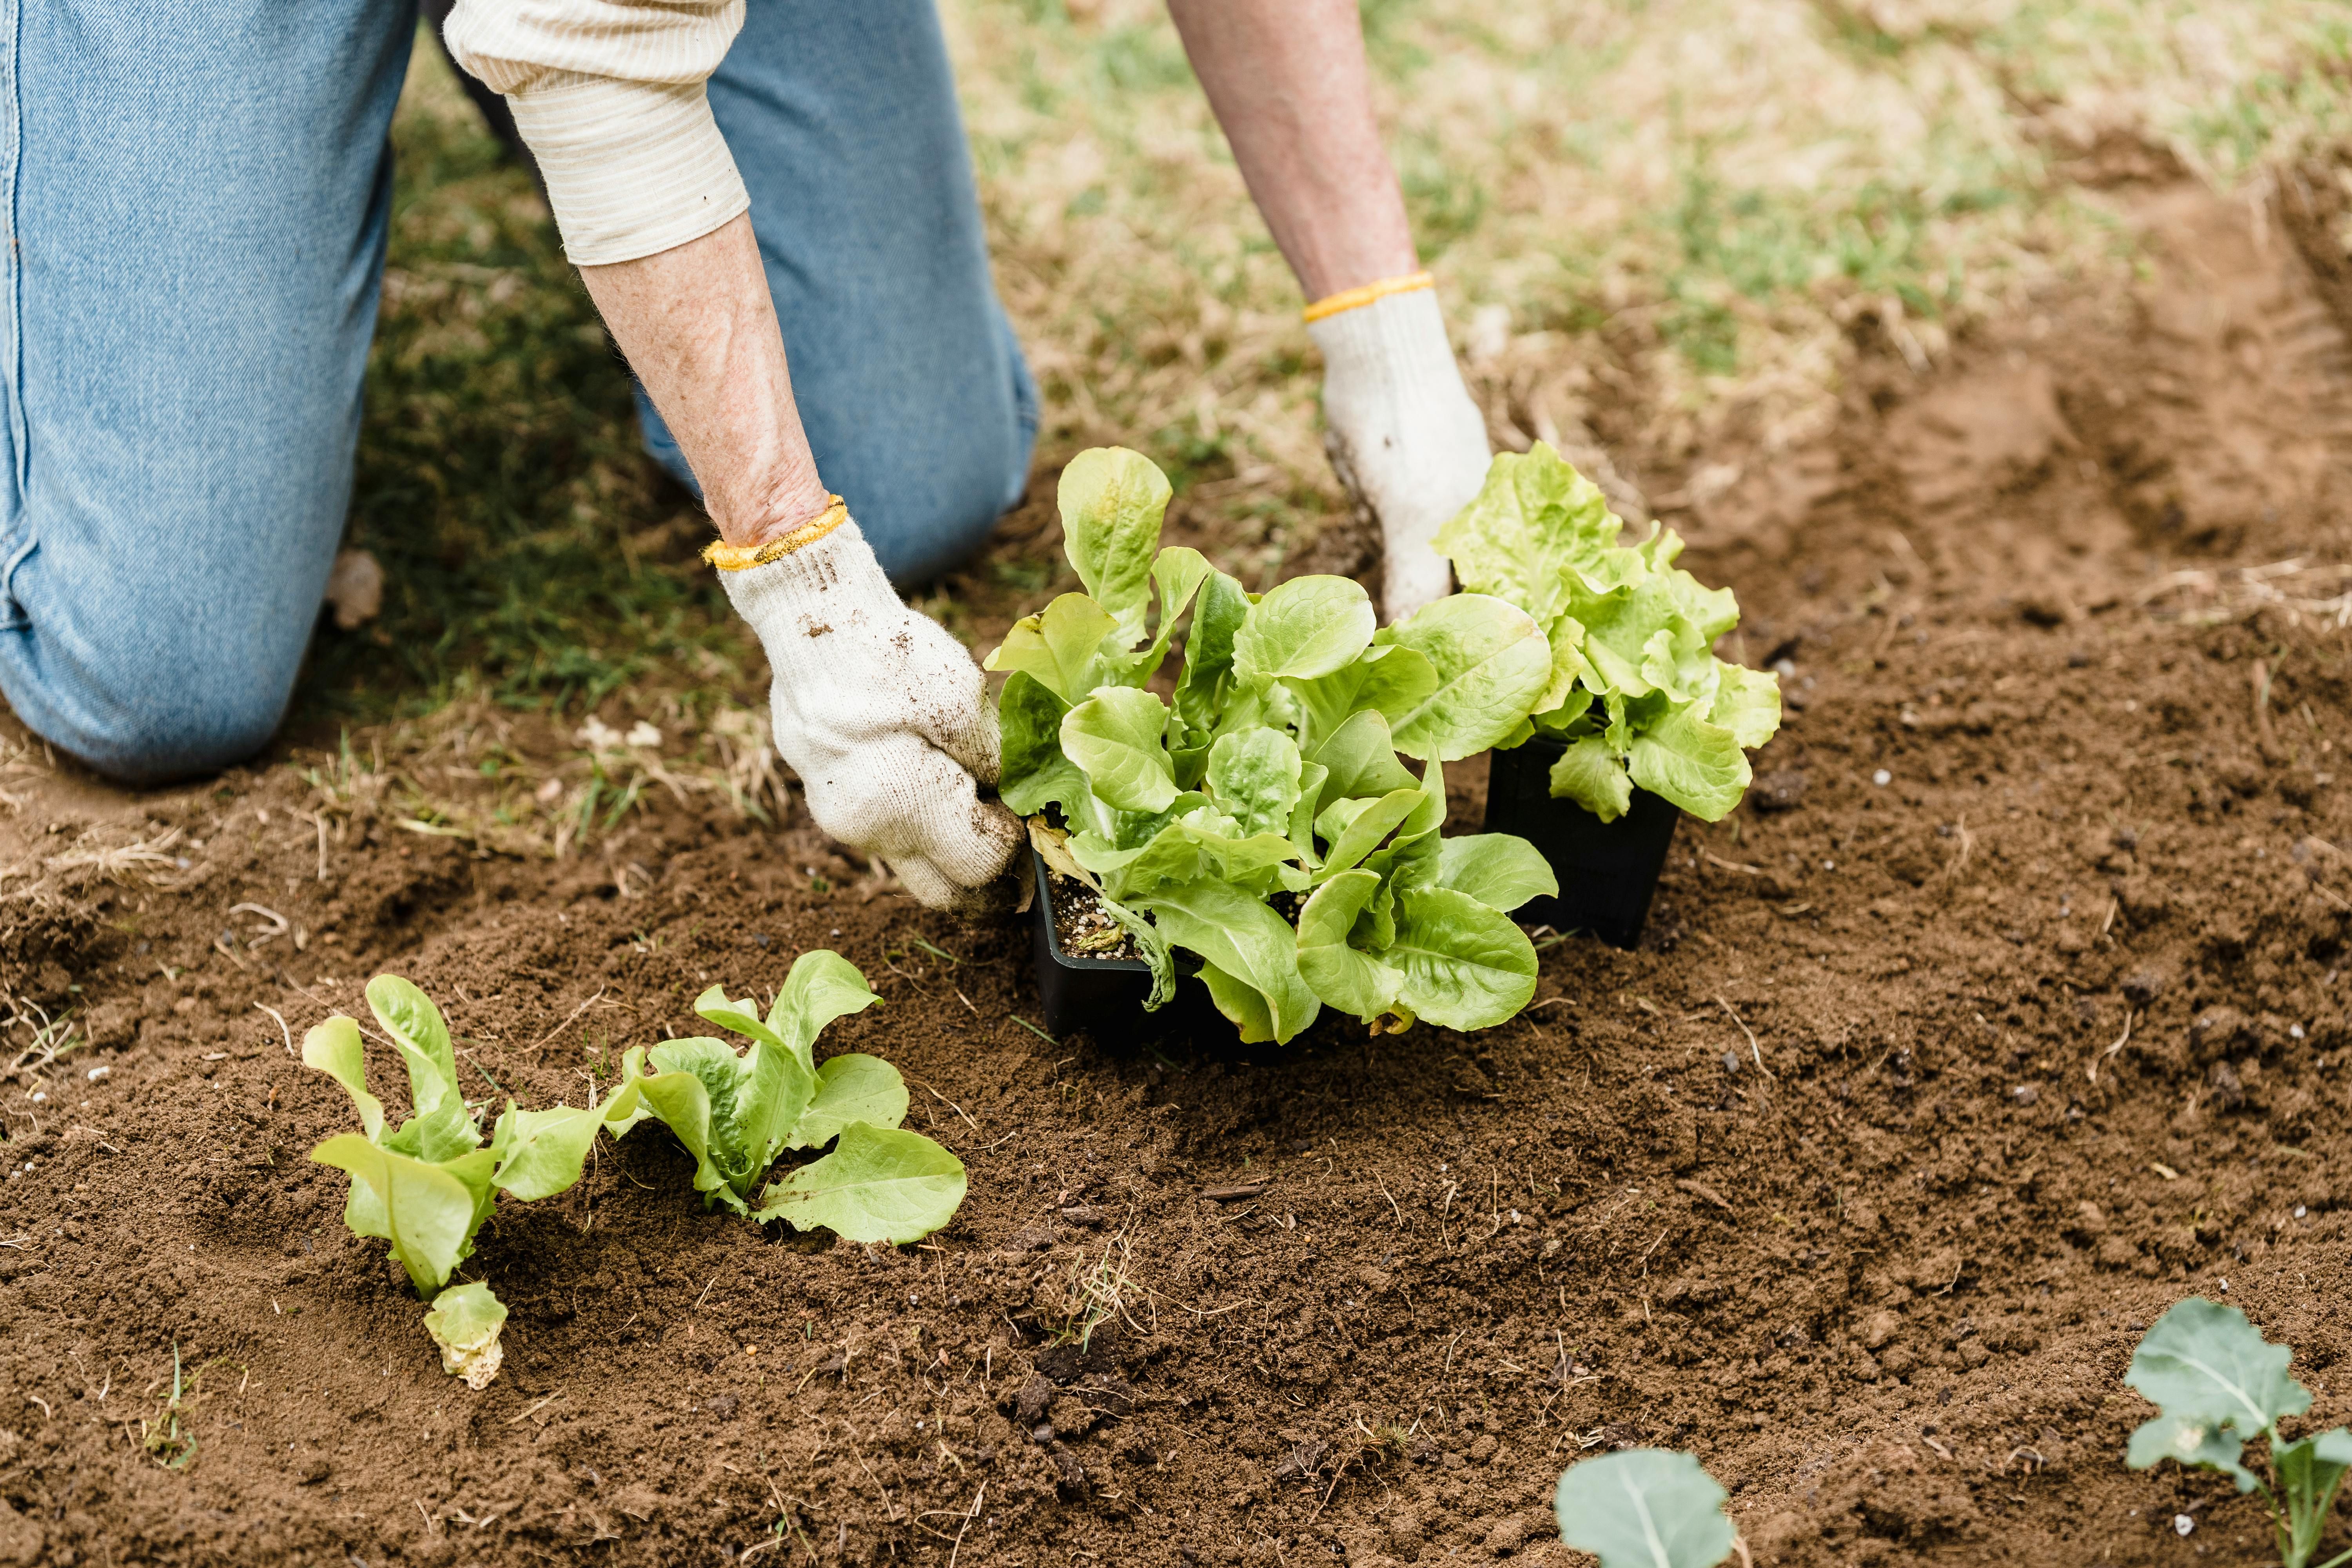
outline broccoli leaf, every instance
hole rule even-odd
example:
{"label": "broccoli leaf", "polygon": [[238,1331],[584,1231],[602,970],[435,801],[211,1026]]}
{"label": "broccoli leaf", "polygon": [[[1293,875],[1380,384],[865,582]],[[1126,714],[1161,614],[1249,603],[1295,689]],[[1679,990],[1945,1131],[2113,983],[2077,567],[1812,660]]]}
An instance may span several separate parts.
{"label": "broccoli leaf", "polygon": [[1558,896],[1559,885],[1550,866],[1530,843],[1513,835],[1487,834],[1448,838],[1441,841],[1439,885],[1462,892],[1494,910],[1507,914],[1537,896]]}
{"label": "broccoli leaf", "polygon": [[792,1148],[819,1147],[835,1138],[850,1123],[862,1121],[884,1130],[900,1126],[909,1105],[909,1095],[898,1069],[880,1058],[856,1052],[830,1058],[818,1068],[816,1095],[793,1132]]}
{"label": "broccoli leaf", "polygon": [[1437,675],[1437,686],[1395,721],[1396,746],[1408,755],[1452,762],[1491,747],[1525,718],[1550,683],[1554,654],[1536,620],[1500,598],[1465,593],[1438,600],[1381,634],[1382,640],[1422,654]]}
{"label": "broccoli leaf", "polygon": [[797,1229],[828,1228],[849,1242],[905,1244],[930,1234],[950,1222],[966,1193],[967,1179],[963,1164],[948,1150],[918,1133],[853,1122],[842,1129],[835,1152],[795,1171],[783,1182],[766,1188],[755,1220],[782,1219]]}
{"label": "broccoli leaf", "polygon": [[485,1283],[476,1282],[444,1289],[435,1298],[424,1325],[441,1350],[445,1372],[460,1377],[475,1390],[485,1389],[499,1371],[504,1354],[499,1337],[509,1313]]}
{"label": "broccoli leaf", "polygon": [[1250,608],[1233,641],[1234,676],[1246,687],[1263,687],[1280,678],[1311,679],[1330,675],[1347,667],[1370,645],[1378,621],[1367,592],[1352,580],[1332,576],[1304,576],[1276,585]]}
{"label": "broccoli leaf", "polygon": [[1723,1509],[1728,1495],[1691,1454],[1637,1447],[1586,1460],[1572,1466],[1562,1477],[1556,1494],[1556,1513],[1565,1544],[1597,1556],[1602,1568],[1713,1568],[1732,1552],[1736,1531]]}
{"label": "broccoli leaf", "polygon": [[2252,1491],[2258,1483],[2255,1476],[2242,1462],[2246,1436],[2227,1426],[2214,1424],[2200,1417],[2160,1415],[2136,1428],[2127,1444],[2126,1463],[2129,1468],[2146,1469],[2169,1458],[2187,1468],[2213,1469],[2231,1476],[2241,1493]]}
{"label": "broccoli leaf", "polygon": [[2124,1380],[2169,1416],[2230,1426],[2248,1437],[2273,1428],[2280,1418],[2304,1413],[2311,1405],[2310,1392],[2287,1373],[2293,1352],[2288,1347],[2268,1343],[2240,1310],[2192,1297],[2171,1307],[2147,1332],[2133,1357]]}
{"label": "broccoli leaf", "polygon": [[1146,584],[1165,510],[1172,493],[1167,479],[1149,459],[1125,447],[1098,447],[1082,451],[1067,464],[1060,477],[1057,501],[1066,554],[1094,601],[1115,617],[1125,640],[1130,644],[1141,635],[1147,602]]}
{"label": "broccoli leaf", "polygon": [[1169,713],[1160,698],[1147,690],[1107,687],[1071,709],[1062,721],[1060,736],[1063,752],[1087,773],[1094,796],[1120,810],[1146,812],[1164,811],[1179,794],[1163,739]]}

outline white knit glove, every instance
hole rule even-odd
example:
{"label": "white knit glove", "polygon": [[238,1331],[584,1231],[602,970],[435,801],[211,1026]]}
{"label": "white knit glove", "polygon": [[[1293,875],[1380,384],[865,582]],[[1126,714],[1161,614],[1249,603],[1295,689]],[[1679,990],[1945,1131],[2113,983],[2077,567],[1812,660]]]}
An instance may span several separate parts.
{"label": "white knit glove", "polygon": [[[771,724],[776,750],[802,779],[812,817],[834,839],[884,861],[919,902],[971,918],[1010,906],[1013,889],[1001,879],[1025,836],[1017,817],[977,791],[996,783],[1000,763],[997,721],[979,667],[943,626],[903,606],[855,522],[843,514],[824,532],[835,511],[799,533],[817,536],[773,561],[719,573],[732,603],[759,635],[772,665]],[[732,546],[709,552],[724,569]]]}
{"label": "white knit glove", "polygon": [[1450,591],[1450,566],[1430,545],[1436,531],[1475,496],[1486,478],[1490,454],[1484,417],[1463,384],[1433,289],[1423,275],[1339,295],[1308,308],[1308,331],[1326,360],[1323,396],[1326,452],[1360,515],[1379,527],[1385,552],[1384,617],[1393,623]]}

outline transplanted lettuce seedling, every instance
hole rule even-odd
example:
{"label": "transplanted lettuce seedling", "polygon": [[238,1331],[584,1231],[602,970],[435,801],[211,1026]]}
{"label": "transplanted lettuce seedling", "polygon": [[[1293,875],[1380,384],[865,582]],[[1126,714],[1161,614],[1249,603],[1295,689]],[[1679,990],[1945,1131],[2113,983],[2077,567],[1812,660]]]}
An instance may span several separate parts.
{"label": "transplanted lettuce seedling", "polygon": [[[2352,1433],[2339,1426],[2291,1442],[2282,1440],[2277,1423],[2309,1409],[2312,1394],[2288,1373],[2292,1349],[2267,1342],[2242,1311],[2200,1298],[2179,1302],[2153,1324],[2136,1352],[2125,1380],[2163,1412],[2134,1431],[2126,1458],[2130,1468],[2149,1468],[2166,1459],[2230,1474],[2241,1493],[2260,1489],[2273,1519],[2278,1550],[2285,1568],[2305,1568],[2316,1550],[2339,1482],[2352,1464]],[[2244,1445],[2258,1436],[2268,1439],[2270,1479],[2268,1483],[2243,1464]],[[2331,1558],[2324,1568],[2352,1561],[2352,1550]]]}
{"label": "transplanted lettuce seedling", "polygon": [[476,1116],[458,1089],[451,1039],[440,1012],[420,989],[400,976],[378,975],[365,989],[369,1007],[407,1068],[414,1116],[394,1129],[387,1122],[383,1105],[366,1089],[362,1036],[355,1020],[338,1015],[307,1032],[301,1051],[305,1064],[333,1078],[346,1089],[360,1115],[363,1131],[330,1138],[312,1151],[311,1159],[345,1171],[352,1179],[343,1219],[355,1235],[385,1239],[418,1293],[434,1303],[425,1323],[442,1352],[445,1369],[477,1388],[487,1386],[503,1359],[499,1335],[507,1312],[485,1283],[446,1288],[452,1270],[467,1257],[499,1190],[526,1202],[554,1195],[578,1181],[590,1143],[621,1098],[618,1092],[597,1109],[524,1111],[509,1100],[485,1146]]}
{"label": "transplanted lettuce seedling", "polygon": [[[798,958],[764,1020],[751,1000],[729,1000],[722,985],[708,989],[695,1003],[699,1016],[753,1042],[744,1053],[711,1037],[677,1039],[625,1054],[622,1087],[608,1103],[617,1133],[648,1116],[667,1125],[697,1162],[694,1184],[706,1197],[761,1222],[780,1218],[800,1229],[829,1228],[850,1241],[904,1243],[929,1235],[950,1221],[966,1192],[965,1169],[950,1151],[901,1126],[909,1099],[898,1069],[870,1055],[846,1054],[815,1064],[813,1042],[827,1024],[879,1002],[857,969],[831,951],[815,950]],[[835,1150],[766,1188],[753,1210],[751,1189],[782,1153],[830,1142]],[[648,1056],[656,1072],[642,1076]]]}
{"label": "transplanted lettuce seedling", "polygon": [[1737,1534],[1723,1508],[1728,1495],[1692,1454],[1639,1448],[1610,1454],[1573,1465],[1562,1477],[1556,1494],[1556,1513],[1566,1544],[1598,1556],[1602,1568],[1714,1568],[1733,1551]]}
{"label": "transplanted lettuce seedling", "polygon": [[[1014,625],[985,667],[1008,673],[1000,701],[1003,745],[1001,798],[1032,820],[1033,841],[1055,871],[1090,886],[1153,968],[1152,1008],[1173,992],[1172,947],[1198,956],[1202,982],[1244,1041],[1288,1041],[1329,1005],[1388,1030],[1422,1019],[1467,1031],[1513,1016],[1534,994],[1537,955],[1508,911],[1558,885],[1532,846],[1504,835],[1440,843],[1446,805],[1442,763],[1481,752],[1519,727],[1555,681],[1555,658],[1533,617],[1497,598],[1455,595],[1382,629],[1361,585],[1339,576],[1300,576],[1253,595],[1189,547],[1156,548],[1171,487],[1154,464],[1129,449],[1082,452],[1063,472],[1058,495],[1066,552],[1085,587]],[[1168,701],[1150,688],[1189,613],[1181,671]]]}

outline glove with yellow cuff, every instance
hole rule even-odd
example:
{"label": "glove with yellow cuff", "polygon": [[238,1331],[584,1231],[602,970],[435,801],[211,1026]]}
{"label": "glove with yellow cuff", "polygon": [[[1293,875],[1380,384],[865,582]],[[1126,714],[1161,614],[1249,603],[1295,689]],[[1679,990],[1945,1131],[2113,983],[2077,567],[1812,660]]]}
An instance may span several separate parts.
{"label": "glove with yellow cuff", "polygon": [[1465,389],[1453,353],[1429,273],[1421,272],[1343,291],[1307,307],[1308,331],[1326,360],[1323,396],[1326,452],[1359,514],[1380,528],[1385,552],[1384,616],[1392,623],[1450,591],[1450,566],[1430,545],[1437,530],[1475,496],[1484,482],[1490,454],[1484,417]]}
{"label": "glove with yellow cuff", "polygon": [[825,513],[788,535],[756,548],[716,543],[706,551],[737,610],[759,635],[772,668],[771,727],[777,752],[800,777],[814,821],[835,840],[883,861],[921,903],[971,918],[1009,906],[1014,889],[1003,878],[1024,837],[1018,818],[977,791],[996,783],[1000,763],[997,724],[978,665],[947,630],[902,604],[837,496]]}

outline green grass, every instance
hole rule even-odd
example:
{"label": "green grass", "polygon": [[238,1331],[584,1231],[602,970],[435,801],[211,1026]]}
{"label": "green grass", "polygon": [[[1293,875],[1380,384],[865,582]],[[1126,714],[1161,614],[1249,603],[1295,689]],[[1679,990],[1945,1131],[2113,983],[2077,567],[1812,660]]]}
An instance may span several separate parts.
{"label": "green grass", "polygon": [[689,500],[664,484],[638,448],[628,382],[527,175],[509,164],[429,56],[395,121],[396,191],[383,308],[369,370],[349,543],[373,552],[387,574],[383,616],[362,633],[321,632],[301,693],[311,718],[381,718],[479,691],[508,706],[577,709],[648,678],[668,687],[738,672],[744,647],[709,573],[688,563],[705,531]]}

